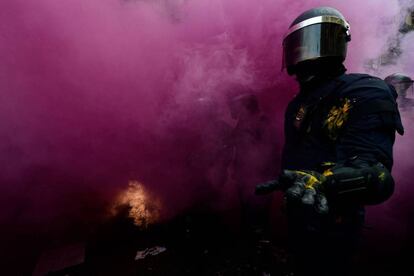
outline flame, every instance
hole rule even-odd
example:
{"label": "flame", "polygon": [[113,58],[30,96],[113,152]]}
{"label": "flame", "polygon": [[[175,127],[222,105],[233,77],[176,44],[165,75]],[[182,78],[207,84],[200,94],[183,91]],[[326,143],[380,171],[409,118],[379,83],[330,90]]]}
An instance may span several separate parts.
{"label": "flame", "polygon": [[115,216],[119,211],[120,207],[129,207],[128,216],[133,219],[135,225],[142,227],[147,227],[152,224],[156,223],[160,217],[161,204],[160,200],[156,198],[148,192],[145,188],[143,184],[137,181],[133,180],[134,181],[129,181],[127,189],[120,193],[112,209],[112,212]]}

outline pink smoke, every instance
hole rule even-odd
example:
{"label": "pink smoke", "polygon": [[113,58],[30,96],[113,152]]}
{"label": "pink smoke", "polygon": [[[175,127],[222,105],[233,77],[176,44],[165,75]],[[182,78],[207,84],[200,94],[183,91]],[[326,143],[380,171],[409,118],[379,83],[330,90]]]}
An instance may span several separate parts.
{"label": "pink smoke", "polygon": [[[305,9],[328,4],[341,10],[352,26],[352,41],[349,48],[347,66],[350,72],[364,70],[364,60],[377,57],[385,47],[384,32],[394,33],[393,24],[386,24],[399,13],[398,2],[385,0],[349,1],[226,0],[173,1],[93,0],[88,1],[14,0],[0,2],[0,117],[0,162],[2,170],[0,177],[0,223],[12,227],[19,224],[44,230],[56,222],[85,221],[101,213],[117,191],[126,187],[129,179],[138,179],[161,196],[168,211],[165,216],[173,216],[200,200],[210,188],[205,186],[202,177],[207,169],[203,163],[215,146],[211,141],[221,137],[218,128],[212,124],[212,117],[232,124],[228,104],[230,98],[248,91],[257,95],[263,111],[270,119],[270,125],[276,134],[273,142],[277,153],[282,143],[282,125],[284,108],[298,87],[281,71],[281,40],[291,21]],[[198,167],[189,166],[189,160],[201,160]],[[255,175],[256,180],[270,177],[272,173]],[[406,58],[404,68],[412,69],[411,59]],[[397,151],[396,172],[400,172],[399,151]],[[259,156],[251,164],[268,161]],[[207,130],[214,133],[212,140],[206,136]],[[413,160],[404,158],[411,167]],[[207,109],[202,102],[207,99]],[[276,160],[274,174],[278,170]]]}

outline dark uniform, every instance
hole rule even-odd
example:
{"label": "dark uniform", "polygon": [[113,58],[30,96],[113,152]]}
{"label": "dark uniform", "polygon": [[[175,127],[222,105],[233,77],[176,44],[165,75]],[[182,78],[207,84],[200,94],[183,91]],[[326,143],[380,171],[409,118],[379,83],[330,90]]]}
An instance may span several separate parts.
{"label": "dark uniform", "polygon": [[285,133],[286,141],[284,149],[282,168],[291,170],[304,169],[321,171],[321,164],[328,162],[344,163],[353,158],[359,158],[372,162],[380,162],[385,165],[387,169],[391,170],[393,164],[392,149],[395,138],[395,130],[402,132],[403,130],[397,107],[395,103],[396,92],[380,79],[364,74],[345,74],[325,82],[309,91],[303,89],[288,106],[285,119]]}
{"label": "dark uniform", "polygon": [[[392,149],[395,137],[395,129],[402,133],[403,129],[395,102],[396,92],[381,80],[368,75],[358,74],[344,74],[329,80],[325,80],[315,87],[303,88],[288,106],[285,119],[285,145],[283,153],[282,168],[292,170],[310,170],[322,173],[328,169],[332,169],[349,166],[356,167],[368,167],[379,163],[384,165],[390,172],[393,164]],[[304,208],[298,204],[288,202],[288,218],[292,249],[295,255],[297,267],[305,275],[340,275],[346,271],[356,246],[364,219],[364,209],[361,202],[344,200],[333,201],[328,198],[330,210],[329,214],[323,216],[315,213],[313,209]]]}

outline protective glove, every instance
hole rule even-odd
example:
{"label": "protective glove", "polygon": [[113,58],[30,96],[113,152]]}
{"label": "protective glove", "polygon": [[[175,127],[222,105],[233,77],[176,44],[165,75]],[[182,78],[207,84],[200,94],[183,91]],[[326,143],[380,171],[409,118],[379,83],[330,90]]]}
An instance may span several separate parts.
{"label": "protective glove", "polygon": [[292,201],[299,202],[305,206],[310,207],[314,207],[317,212],[321,214],[325,214],[329,212],[328,202],[324,193],[324,186],[328,180],[328,176],[314,171],[303,171],[299,170],[295,171],[291,170],[284,170],[281,176],[282,179],[289,179],[291,182],[291,186],[286,189],[285,196],[288,201]]}

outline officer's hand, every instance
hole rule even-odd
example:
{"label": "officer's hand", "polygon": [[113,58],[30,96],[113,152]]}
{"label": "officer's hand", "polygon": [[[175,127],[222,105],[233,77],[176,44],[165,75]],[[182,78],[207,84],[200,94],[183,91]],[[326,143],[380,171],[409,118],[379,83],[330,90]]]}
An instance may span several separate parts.
{"label": "officer's hand", "polygon": [[284,170],[281,176],[282,179],[290,179],[292,183],[290,187],[286,191],[285,196],[288,201],[294,201],[299,202],[305,206],[314,207],[318,213],[325,214],[329,212],[328,203],[323,191],[324,184],[327,179],[324,175],[314,171],[302,171]]}

